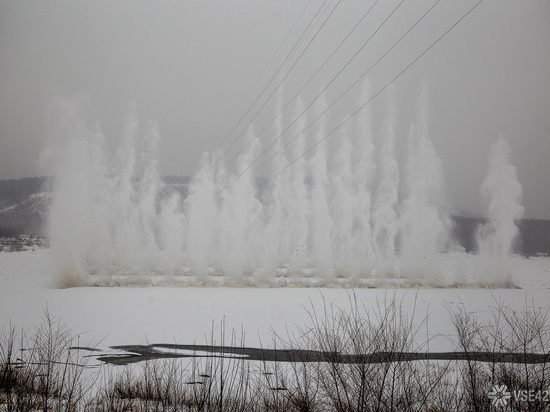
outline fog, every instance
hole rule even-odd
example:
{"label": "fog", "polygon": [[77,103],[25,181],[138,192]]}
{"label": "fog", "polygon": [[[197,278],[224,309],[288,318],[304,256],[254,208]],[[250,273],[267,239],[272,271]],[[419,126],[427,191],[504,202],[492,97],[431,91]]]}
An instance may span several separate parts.
{"label": "fog", "polygon": [[[55,157],[40,156],[60,144],[66,144],[75,128],[67,128],[67,113],[80,119],[91,128],[96,121],[100,124],[107,148],[119,148],[130,102],[135,101],[139,129],[148,130],[153,121],[159,126],[159,174],[190,175],[198,169],[203,151],[218,145],[255,100],[272,75],[281,80],[282,76],[274,73],[324,1],[284,0],[274,2],[209,0],[149,2],[140,1],[22,2],[9,0],[0,3],[0,179],[50,174]],[[526,218],[550,218],[550,194],[548,187],[550,143],[550,3],[541,1],[485,0],[391,85],[396,98],[393,126],[400,167],[404,170],[407,138],[419,95],[425,84],[429,136],[440,159],[445,204],[468,214],[487,214],[487,207],[479,190],[488,172],[490,148],[501,135],[510,147],[509,163],[517,168],[517,179],[523,188],[523,204]],[[291,99],[326,59],[375,1],[340,2],[318,35],[282,84],[282,92],[275,95],[253,121],[254,131],[259,132],[277,113],[276,95],[282,94],[283,105]],[[381,89],[466,13],[477,1],[441,2],[368,74],[372,95]],[[326,92],[327,104],[331,103],[372,64],[434,3],[406,0]],[[301,94],[306,107],[400,2],[380,2]],[[358,106],[359,87],[335,106],[326,120],[328,130]],[[388,90],[371,102],[374,128],[383,128]],[[243,130],[272,90],[274,83],[220,148],[223,152]],[[338,155],[340,142],[336,133],[327,145],[327,157]],[[245,132],[227,154],[230,159],[247,143]],[[265,148],[276,133],[272,130],[261,138]],[[269,163],[260,174],[271,176],[277,167]],[[338,2],[327,2],[323,20]],[[248,95],[248,91],[267,64],[267,69]],[[284,67],[283,73],[288,73],[298,53]],[[288,122],[293,113],[284,111]],[[281,49],[268,64],[281,43]]]}

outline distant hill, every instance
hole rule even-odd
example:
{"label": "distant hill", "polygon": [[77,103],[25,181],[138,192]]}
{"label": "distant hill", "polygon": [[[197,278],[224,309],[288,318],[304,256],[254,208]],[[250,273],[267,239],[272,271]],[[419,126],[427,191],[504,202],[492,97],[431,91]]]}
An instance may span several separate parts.
{"label": "distant hill", "polygon": [[21,235],[44,236],[46,232],[46,219],[52,196],[51,191],[51,185],[52,179],[44,177],[32,177],[20,179],[0,181],[0,237],[9,237]]}
{"label": "distant hill", "polygon": [[[24,235],[45,237],[47,233],[47,223],[48,211],[52,201],[52,189],[53,177],[32,177],[27,178],[8,180],[0,180],[0,237],[14,237]],[[160,196],[165,196],[176,191],[185,199],[190,178],[186,176],[168,176],[161,178],[166,185]]]}
{"label": "distant hill", "polygon": [[[0,237],[10,237],[23,235],[38,236],[46,236],[46,227],[48,211],[52,200],[52,178],[42,177],[34,177],[21,179],[0,181]],[[550,254],[550,220],[525,219],[520,221],[520,239],[517,246],[517,250],[525,255]],[[452,217],[453,223],[453,236],[467,252],[476,251],[475,235],[478,227],[486,221],[482,218],[463,216],[455,213]],[[165,186],[160,195],[164,197],[174,192],[179,192],[184,199],[187,195],[190,176],[167,176],[162,178]]]}

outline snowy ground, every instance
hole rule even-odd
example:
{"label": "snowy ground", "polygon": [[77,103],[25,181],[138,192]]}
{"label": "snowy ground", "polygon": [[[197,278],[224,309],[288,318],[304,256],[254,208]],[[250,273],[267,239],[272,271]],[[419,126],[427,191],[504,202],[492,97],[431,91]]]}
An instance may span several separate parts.
{"label": "snowy ground", "polygon": [[[304,288],[292,287],[280,288],[206,287],[96,287],[56,288],[51,251],[47,248],[35,251],[0,253],[0,324],[6,327],[10,324],[19,329],[28,328],[38,323],[43,311],[47,306],[51,314],[59,316],[83,342],[95,341],[102,350],[114,345],[127,345],[149,343],[203,344],[209,342],[212,329],[219,338],[220,324],[224,319],[228,337],[233,327],[239,333],[244,332],[247,346],[272,346],[272,330],[284,337],[297,330],[296,326],[310,324],[308,309],[322,310],[324,302],[347,308],[351,292],[368,307],[375,306],[377,299],[395,296],[410,314],[414,308],[415,317],[419,322],[428,315],[429,321],[420,338],[431,337],[429,349],[434,351],[451,349],[449,338],[452,334],[449,312],[463,304],[467,311],[483,316],[499,302],[520,309],[532,304],[537,308],[550,309],[550,257],[514,257],[502,263],[498,270],[508,272],[515,287],[461,287],[457,288],[415,287],[358,288],[353,291],[343,288]],[[447,257],[466,273],[489,270],[485,262],[473,255],[454,255]]]}

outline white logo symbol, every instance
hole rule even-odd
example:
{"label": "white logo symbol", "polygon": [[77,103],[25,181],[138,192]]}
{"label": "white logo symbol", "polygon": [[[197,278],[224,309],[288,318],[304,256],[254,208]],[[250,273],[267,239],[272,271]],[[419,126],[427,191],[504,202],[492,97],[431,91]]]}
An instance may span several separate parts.
{"label": "white logo symbol", "polygon": [[491,392],[488,393],[488,397],[492,400],[492,404],[495,406],[507,406],[508,401],[511,397],[511,393],[507,389],[507,385],[494,385]]}

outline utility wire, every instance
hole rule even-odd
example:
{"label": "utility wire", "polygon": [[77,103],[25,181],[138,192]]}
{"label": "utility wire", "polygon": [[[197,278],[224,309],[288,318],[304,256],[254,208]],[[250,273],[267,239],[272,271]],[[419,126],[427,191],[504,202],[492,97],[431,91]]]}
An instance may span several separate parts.
{"label": "utility wire", "polygon": [[302,17],[308,7],[313,0],[309,0],[292,26],[270,59],[252,85],[235,108],[209,140],[207,143],[207,147],[210,146],[215,139],[225,127],[229,122],[229,121],[234,115],[241,106],[247,97],[248,97],[259,81],[263,76],[272,62],[283,46],[292,32],[293,32],[298,22]]}
{"label": "utility wire", "polygon": [[252,191],[248,192],[251,193],[263,186],[289,168],[308,153],[318,146],[322,142],[332,135],[332,134],[363,109],[368,104],[381,93],[391,84],[395,81],[412,66],[419,60],[453,29],[460,23],[483,2],[483,0],[479,0],[473,7],[439,37],[426,49],[391,80],[366,102],[344,120],[336,127],[301,155],[290,163],[285,167],[257,186]]}
{"label": "utility wire", "polygon": [[[276,72],[272,76],[254,101],[229,132],[225,136],[220,142],[215,149],[211,155],[215,155],[220,148],[227,139],[232,135],[235,130],[248,114],[261,97],[285,64],[301,42],[302,38],[309,33],[310,28],[315,21],[317,17],[321,11],[324,7],[328,0],[324,0],[322,4],[314,16],[310,21],[308,25],[304,30],[294,45],[278,68]],[[213,163],[217,163],[217,160]]]}
{"label": "utility wire", "polygon": [[[210,167],[211,168],[215,166],[220,159],[224,157],[231,148],[238,140],[252,123],[256,118],[272,97],[279,88],[286,78],[297,64],[301,58],[308,49],[311,44],[326,24],[342,0],[338,0],[336,4],[324,21],[315,34],[298,57],[297,59],[272,92],[250,121],[249,121],[247,125],[233,141],[226,150],[222,153],[220,157],[216,159]],[[259,95],[255,102],[259,99]]]}
{"label": "utility wire", "polygon": [[[290,124],[273,142],[230,183],[231,184],[238,179],[244,174],[266,153],[277,143],[282,137],[319,98],[356,57],[359,53],[374,36],[393,15],[405,0],[402,0],[397,6],[386,18],[369,38],[344,66],[299,115]],[[417,20],[413,26],[408,30],[365,72],[329,106],[299,133],[296,135],[279,150],[252,171],[253,172],[268,162],[296,139],[330,109],[345,95],[360,81],[410,32],[435,6],[441,0],[437,0],[435,4]]]}
{"label": "utility wire", "polygon": [[330,5],[336,0],[330,0],[326,7],[322,12],[322,13],[318,15],[313,23],[309,29],[308,29],[306,34],[300,39],[299,40],[296,49],[299,49],[306,40],[310,33],[317,24],[326,14],[330,7]]}
{"label": "utility wire", "polygon": [[[251,140],[236,154],[226,163],[229,164],[252,143],[261,136],[264,131],[277,119],[279,118],[286,109],[300,94],[322,69],[341,47],[344,43],[370,13],[370,12],[379,1],[380,0],[376,0],[372,5],[355,25],[349,33],[345,37],[316,71],[302,87],[286,104],[276,116]],[[351,59],[352,61],[365,46],[373,36],[371,36],[355,54]],[[286,131],[285,131],[278,137],[282,137]],[[337,77],[342,71],[342,70],[335,76]],[[297,119],[295,119],[292,126]],[[334,78],[331,83],[335,80]],[[345,65],[349,64],[349,62]]]}

